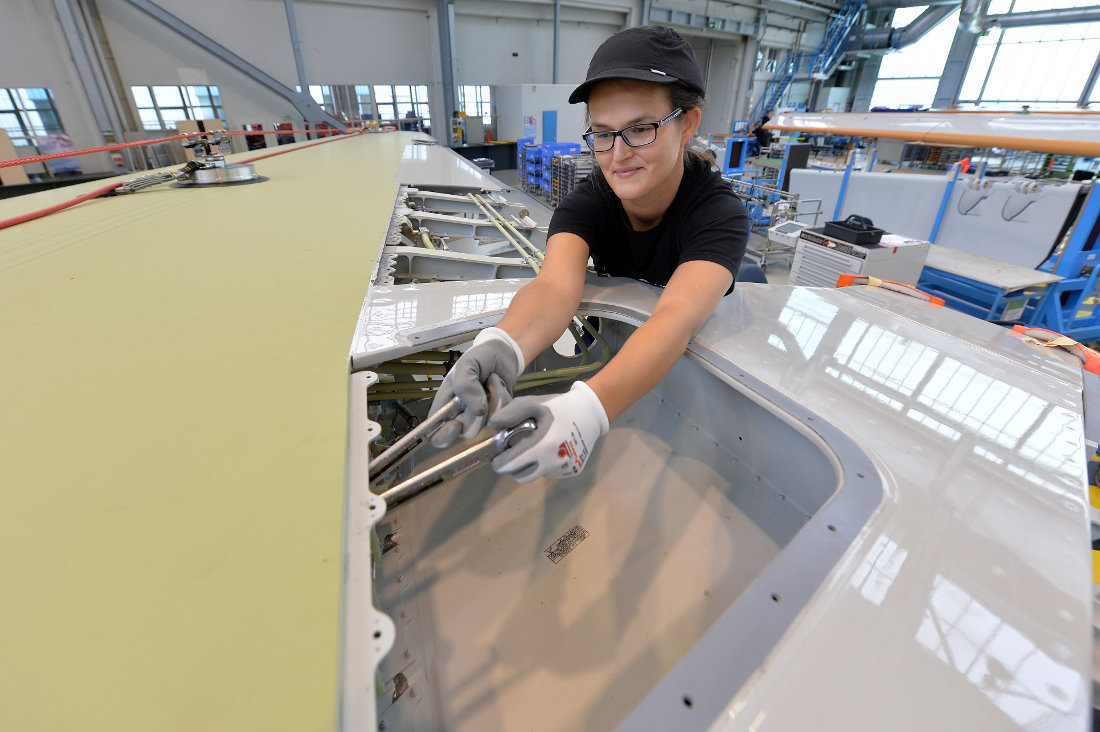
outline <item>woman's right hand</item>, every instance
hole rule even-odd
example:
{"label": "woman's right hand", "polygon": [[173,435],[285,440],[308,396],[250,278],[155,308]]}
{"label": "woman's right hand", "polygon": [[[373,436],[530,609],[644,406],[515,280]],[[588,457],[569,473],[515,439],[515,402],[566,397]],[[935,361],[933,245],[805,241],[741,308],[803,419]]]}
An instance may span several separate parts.
{"label": "woman's right hand", "polygon": [[460,435],[467,440],[478,434],[484,426],[489,414],[510,401],[519,374],[525,365],[521,349],[506,331],[492,326],[481,331],[466,351],[457,361],[442,382],[433,401],[429,414],[433,414],[457,396],[464,406],[463,411],[443,425],[431,438],[431,443],[438,448],[449,447]]}

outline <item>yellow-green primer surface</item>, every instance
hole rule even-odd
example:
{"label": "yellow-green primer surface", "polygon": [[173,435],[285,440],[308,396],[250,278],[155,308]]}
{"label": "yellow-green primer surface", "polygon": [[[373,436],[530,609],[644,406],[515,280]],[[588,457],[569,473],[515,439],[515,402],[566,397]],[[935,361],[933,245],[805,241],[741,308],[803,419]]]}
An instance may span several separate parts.
{"label": "yellow-green primer surface", "polygon": [[[164,187],[96,201],[0,232],[0,469],[0,730],[326,730],[334,725],[348,347],[396,192],[394,174],[409,135],[395,133],[342,139],[256,162],[268,182],[197,190]],[[0,219],[47,206],[103,185],[99,182],[0,201]]]}

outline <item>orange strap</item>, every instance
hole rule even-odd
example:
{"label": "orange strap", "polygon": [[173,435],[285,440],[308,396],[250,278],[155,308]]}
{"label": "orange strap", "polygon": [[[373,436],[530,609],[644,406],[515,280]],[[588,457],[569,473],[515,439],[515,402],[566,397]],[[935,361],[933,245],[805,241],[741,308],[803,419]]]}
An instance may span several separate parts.
{"label": "orange strap", "polygon": [[943,299],[924,292],[914,287],[893,281],[885,280],[866,275],[858,275],[844,274],[839,276],[836,287],[840,288],[855,285],[864,285],[872,287],[879,287],[927,301],[933,305],[942,306],[946,303]]}
{"label": "orange strap", "polygon": [[1024,342],[1043,347],[1061,347],[1078,357],[1082,364],[1083,369],[1095,374],[1100,374],[1100,354],[1069,337],[1050,330],[1020,325],[1014,325],[1012,331],[1020,335]]}

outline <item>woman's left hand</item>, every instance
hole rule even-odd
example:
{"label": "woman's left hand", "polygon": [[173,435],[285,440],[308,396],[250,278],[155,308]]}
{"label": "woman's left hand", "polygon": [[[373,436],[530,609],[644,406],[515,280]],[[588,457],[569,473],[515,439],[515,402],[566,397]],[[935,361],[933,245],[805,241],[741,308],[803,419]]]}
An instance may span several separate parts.
{"label": "woman's left hand", "polygon": [[492,462],[493,469],[500,474],[510,473],[522,484],[540,477],[567,478],[579,474],[592,454],[596,443],[609,429],[609,422],[602,403],[589,386],[578,380],[567,393],[546,397],[519,397],[490,416],[489,424],[494,430],[512,427],[527,419],[533,419],[537,426],[534,432],[497,456]]}

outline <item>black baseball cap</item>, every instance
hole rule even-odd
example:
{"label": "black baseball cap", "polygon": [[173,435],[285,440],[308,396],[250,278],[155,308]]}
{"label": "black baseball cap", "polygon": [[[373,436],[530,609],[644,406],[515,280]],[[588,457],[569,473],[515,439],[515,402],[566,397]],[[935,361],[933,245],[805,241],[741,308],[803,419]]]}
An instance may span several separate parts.
{"label": "black baseball cap", "polygon": [[628,79],[662,83],[678,83],[701,94],[705,93],[703,75],[692,48],[684,38],[671,28],[655,25],[626,29],[607,39],[595,52],[589,66],[586,80],[571,93],[568,101],[572,104],[586,102],[593,87],[601,81],[613,79]]}

